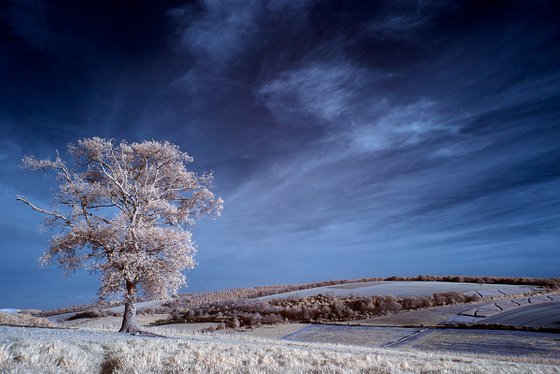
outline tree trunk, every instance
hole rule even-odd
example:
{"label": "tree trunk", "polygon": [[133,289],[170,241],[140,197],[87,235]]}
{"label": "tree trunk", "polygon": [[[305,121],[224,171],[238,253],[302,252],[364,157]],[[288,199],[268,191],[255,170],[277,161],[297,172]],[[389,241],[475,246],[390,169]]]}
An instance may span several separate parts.
{"label": "tree trunk", "polygon": [[136,313],[136,286],[133,282],[126,281],[126,288],[127,288],[125,296],[125,307],[123,315],[123,319],[121,327],[119,332],[129,333],[130,334],[140,332],[140,327],[137,322]]}

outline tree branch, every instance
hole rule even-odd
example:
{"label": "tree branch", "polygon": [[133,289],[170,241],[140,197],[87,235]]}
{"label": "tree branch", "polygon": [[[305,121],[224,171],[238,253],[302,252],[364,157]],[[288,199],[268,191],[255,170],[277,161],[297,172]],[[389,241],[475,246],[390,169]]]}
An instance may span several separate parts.
{"label": "tree branch", "polygon": [[[133,200],[129,193],[125,190],[123,185],[117,181],[115,177],[114,176],[114,172],[110,165],[104,162],[103,160],[99,159],[95,159],[93,160],[99,164],[97,165],[100,165],[102,173],[114,183],[119,189],[125,200],[128,198],[129,200]],[[107,172],[108,168],[111,173]]]}
{"label": "tree branch", "polygon": [[107,204],[91,205],[86,208],[90,208],[89,209],[106,208],[117,207],[117,204],[115,203],[110,203],[112,204]]}
{"label": "tree branch", "polygon": [[59,165],[59,167],[63,172],[68,183],[74,185],[70,172],[62,160],[58,151],[57,149],[56,152],[57,156],[56,161]]}
{"label": "tree branch", "polygon": [[23,196],[17,195],[16,196],[16,200],[21,201],[26,204],[30,206],[32,209],[45,214],[50,215],[59,219],[60,219],[64,220],[66,224],[71,225],[71,224],[70,220],[66,217],[58,213],[46,210],[38,207],[24,198]]}

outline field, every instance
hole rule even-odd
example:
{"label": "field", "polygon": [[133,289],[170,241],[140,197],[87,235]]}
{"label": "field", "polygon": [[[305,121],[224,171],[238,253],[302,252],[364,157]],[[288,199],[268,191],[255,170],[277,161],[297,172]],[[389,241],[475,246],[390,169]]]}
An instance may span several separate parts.
{"label": "field", "polygon": [[560,362],[560,347],[558,334],[519,331],[460,329],[444,329],[388,327],[323,325],[310,325],[283,338],[291,341],[314,342],[321,342],[336,341],[343,344],[382,348],[386,347],[425,351],[440,351],[486,355],[497,355],[514,356],[528,358],[539,358],[546,357]]}
{"label": "field", "polygon": [[[533,305],[529,305],[522,308],[518,308],[498,314],[485,320],[486,323],[497,323],[507,325],[556,328],[560,328],[560,302],[552,302]],[[560,300],[560,298],[556,296],[555,300]]]}
{"label": "field", "polygon": [[[332,322],[312,323],[305,320],[266,324],[264,318],[250,327],[224,329],[224,323],[201,316],[201,322],[171,322],[170,314],[179,315],[192,307],[197,314],[207,310],[201,300],[212,300],[207,296],[193,296],[197,303],[176,303],[177,311],[156,301],[140,302],[139,321],[145,330],[165,337],[137,337],[114,333],[120,325],[120,306],[74,307],[52,312],[4,310],[0,315],[0,325],[45,326],[41,328],[0,326],[0,372],[73,372],[130,373],[134,372],[265,373],[367,373],[436,372],[456,373],[517,372],[560,372],[560,340],[559,336],[560,295],[557,290],[528,284],[482,284],[458,282],[410,281],[367,281],[320,285],[316,287],[290,286],[214,293],[215,297],[226,298],[215,305],[234,308],[223,310],[241,318],[240,313],[282,304],[287,311],[297,311],[316,307],[309,303],[329,301],[337,308],[370,299],[393,305],[411,306],[411,310],[387,309],[366,319],[335,318]],[[226,299],[233,294],[254,295],[253,299]],[[291,289],[291,291],[262,296],[263,291]],[[474,297],[470,298],[458,297],[464,293]],[[316,296],[331,293],[326,299]],[[222,314],[222,321],[231,318]],[[268,312],[260,310],[263,317]]]}
{"label": "field", "polygon": [[448,292],[478,293],[482,296],[500,296],[506,294],[520,294],[532,291],[535,287],[503,284],[479,284],[456,282],[414,281],[394,281],[388,282],[360,282],[320,287],[261,297],[257,299],[265,301],[281,298],[300,298],[321,295],[334,296],[338,297],[359,296],[389,295],[397,297],[414,296],[428,296],[435,293]]}
{"label": "field", "polygon": [[328,344],[311,344],[225,335],[205,335],[195,334],[181,338],[148,338],[125,336],[119,334],[72,330],[0,327],[0,372],[17,373],[233,373],[436,373],[449,373],[558,373],[560,368],[549,362],[528,362],[504,361],[497,357],[486,357],[367,348]]}

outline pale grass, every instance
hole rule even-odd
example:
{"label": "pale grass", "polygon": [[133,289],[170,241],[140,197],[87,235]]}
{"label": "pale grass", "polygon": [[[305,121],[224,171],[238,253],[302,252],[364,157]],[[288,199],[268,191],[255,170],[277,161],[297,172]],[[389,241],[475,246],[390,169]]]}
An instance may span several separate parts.
{"label": "pale grass", "polygon": [[45,318],[40,317],[36,317],[29,314],[24,314],[18,313],[14,314],[4,313],[0,312],[0,325],[18,326],[41,327],[53,327],[53,324]]}
{"label": "pale grass", "polygon": [[[142,331],[153,333],[158,335],[178,337],[191,336],[195,333],[211,326],[217,326],[217,323],[190,323],[188,324],[175,324],[155,326],[142,325]],[[114,332],[118,331],[121,325],[120,322],[113,322],[108,321],[100,323],[87,325],[79,325],[80,330]]]}
{"label": "pale grass", "polygon": [[75,337],[71,340],[52,337],[41,339],[31,339],[23,334],[15,336],[11,342],[0,346],[0,373],[249,373],[253,374],[316,373],[526,373],[560,373],[559,366],[504,361],[492,358],[383,349],[375,349],[328,344],[299,343],[219,334],[194,334],[181,338],[124,338],[107,333],[106,343],[82,338],[77,330]]}

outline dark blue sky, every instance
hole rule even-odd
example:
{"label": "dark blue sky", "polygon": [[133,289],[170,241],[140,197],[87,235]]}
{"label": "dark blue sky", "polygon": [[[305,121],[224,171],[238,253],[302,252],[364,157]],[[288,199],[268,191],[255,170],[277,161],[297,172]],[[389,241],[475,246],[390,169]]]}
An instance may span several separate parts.
{"label": "dark blue sky", "polygon": [[98,278],[81,272],[66,279],[55,266],[40,269],[35,260],[46,247],[51,234],[39,231],[40,215],[14,199],[18,193],[47,206],[54,178],[19,169],[19,160],[25,155],[48,156],[81,138],[94,135],[121,140],[167,139],[193,155],[197,171],[214,170],[216,190],[225,200],[222,218],[200,222],[193,230],[199,249],[197,267],[188,273],[191,291],[365,276],[456,274],[559,276],[560,210],[560,3],[555,1],[346,2],[338,1],[111,1],[33,1],[0,2],[0,307],[50,307],[94,300]]}

